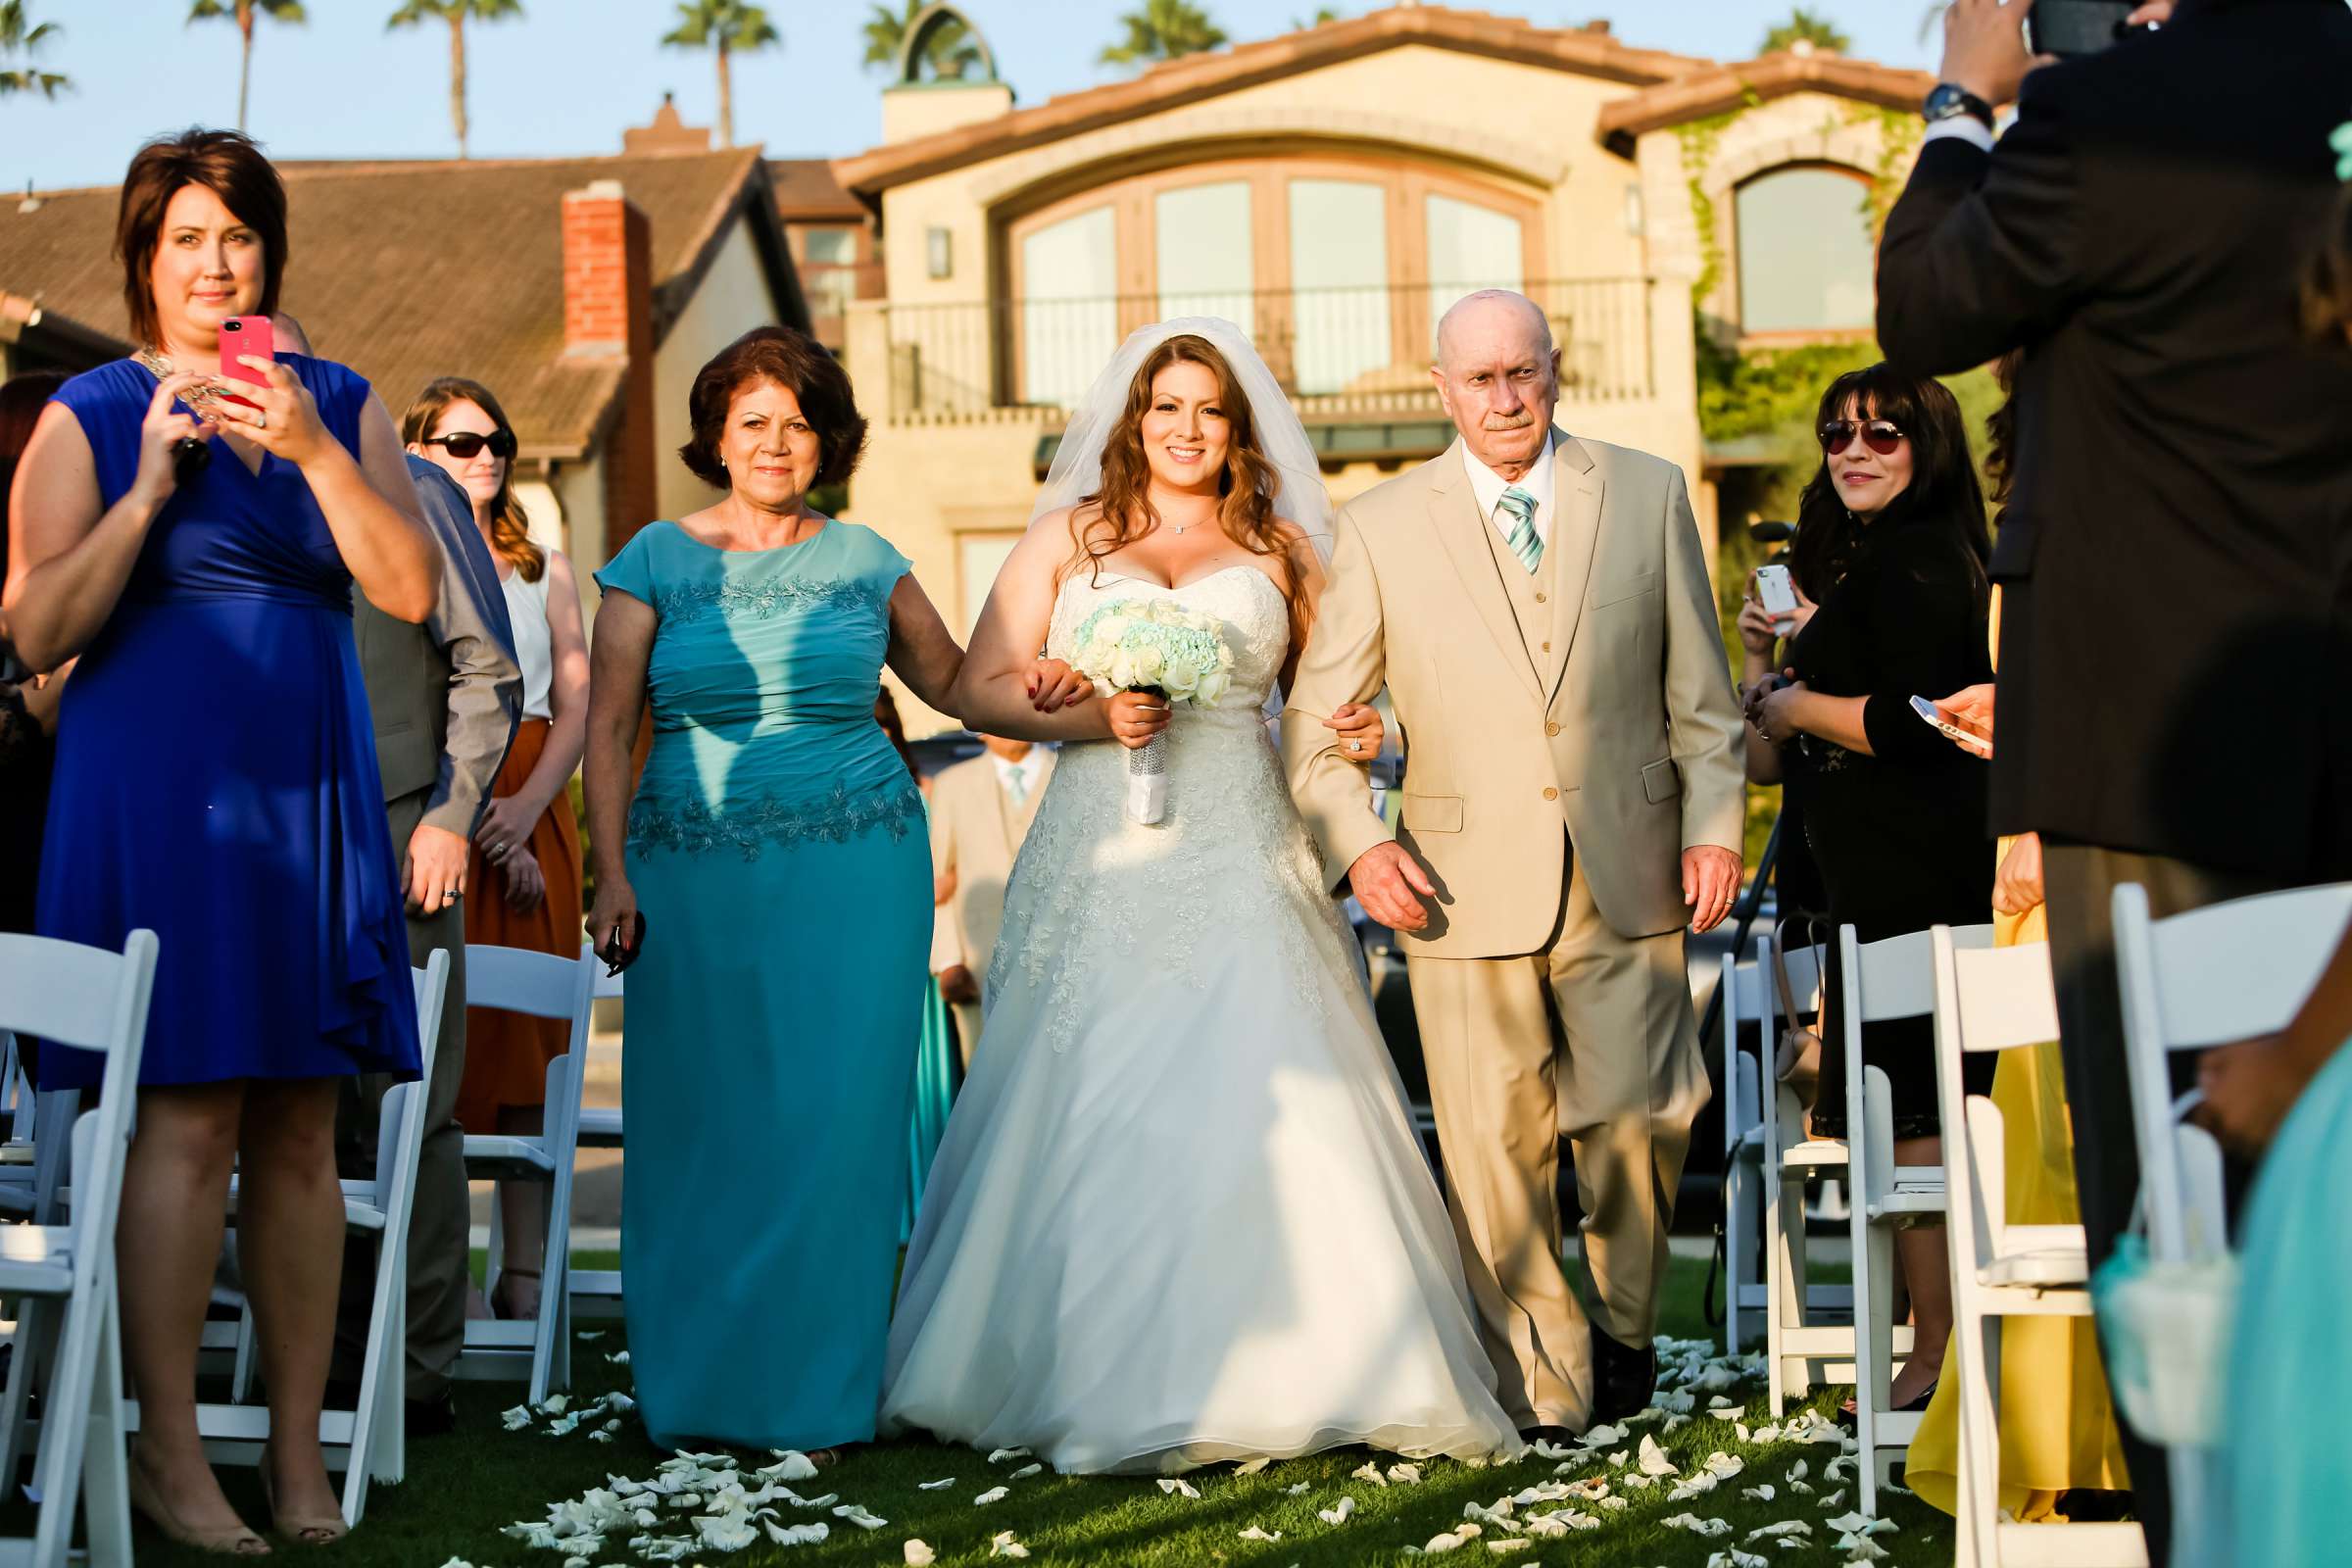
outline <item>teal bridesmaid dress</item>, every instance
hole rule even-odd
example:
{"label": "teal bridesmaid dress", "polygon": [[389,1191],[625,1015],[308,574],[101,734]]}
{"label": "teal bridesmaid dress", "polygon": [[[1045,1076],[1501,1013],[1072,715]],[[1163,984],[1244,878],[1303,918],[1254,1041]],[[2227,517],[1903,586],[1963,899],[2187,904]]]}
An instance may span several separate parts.
{"label": "teal bridesmaid dress", "polygon": [[914,1071],[932,910],[926,821],[918,790],[872,714],[888,638],[888,597],[910,564],[871,529],[833,520],[801,544],[757,552],[720,551],[663,520],[646,526],[597,576],[601,587],[644,601],[660,617],[647,674],[655,740],[628,817],[626,865],[648,927],[644,952],[630,971],[622,1086],[630,1117],[621,1225],[627,1321],[641,1412],[656,1443],[808,1449],[873,1437],[902,1210]]}

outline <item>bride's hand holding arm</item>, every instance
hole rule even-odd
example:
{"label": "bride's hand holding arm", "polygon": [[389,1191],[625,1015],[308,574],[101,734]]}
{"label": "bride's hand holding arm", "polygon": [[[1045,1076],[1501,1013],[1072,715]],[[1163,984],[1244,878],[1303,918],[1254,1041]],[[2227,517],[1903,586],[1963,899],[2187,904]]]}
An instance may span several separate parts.
{"label": "bride's hand holding arm", "polygon": [[1109,700],[1082,693],[1076,703],[1047,712],[1039,710],[1041,674],[1038,653],[1045,645],[1058,584],[1055,573],[1070,554],[1067,513],[1054,513],[1033,524],[1000,569],[946,706],[975,732],[1034,741],[1116,738],[1135,746],[1166,721],[1133,710],[1164,706],[1126,693]]}

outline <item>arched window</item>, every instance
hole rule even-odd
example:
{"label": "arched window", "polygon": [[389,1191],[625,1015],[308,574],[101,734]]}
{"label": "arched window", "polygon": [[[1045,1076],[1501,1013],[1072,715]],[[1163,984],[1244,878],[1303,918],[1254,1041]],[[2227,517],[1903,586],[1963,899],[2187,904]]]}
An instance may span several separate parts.
{"label": "arched window", "polygon": [[1875,313],[1874,246],[1866,205],[1868,186],[1853,173],[1818,167],[1799,167],[1770,172],[1739,187],[1736,198],[1740,327],[1743,334],[1838,330],[1871,327]]}

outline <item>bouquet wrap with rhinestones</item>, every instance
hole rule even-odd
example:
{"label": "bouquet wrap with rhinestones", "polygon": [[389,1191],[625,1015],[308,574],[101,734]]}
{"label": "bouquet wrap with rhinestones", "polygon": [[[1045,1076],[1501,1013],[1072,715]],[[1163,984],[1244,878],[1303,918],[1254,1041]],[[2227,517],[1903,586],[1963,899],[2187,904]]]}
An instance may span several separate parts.
{"label": "bouquet wrap with rhinestones", "polygon": [[[1230,686],[1234,660],[1218,618],[1187,611],[1170,601],[1120,600],[1099,610],[1080,626],[1073,666],[1105,694],[1132,690],[1200,707],[1216,707]],[[1167,730],[1163,730],[1145,746],[1128,753],[1128,812],[1136,822],[1152,826],[1165,819],[1167,787]]]}

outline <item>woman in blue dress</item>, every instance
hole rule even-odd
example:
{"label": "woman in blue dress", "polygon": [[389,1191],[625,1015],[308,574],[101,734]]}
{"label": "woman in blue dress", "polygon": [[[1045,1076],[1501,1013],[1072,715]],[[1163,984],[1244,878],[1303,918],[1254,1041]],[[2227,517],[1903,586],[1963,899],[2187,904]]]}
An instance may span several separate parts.
{"label": "woman in blue dress", "polygon": [[[687,466],[728,495],[707,511],[648,524],[600,572],[585,782],[596,888],[588,929],[600,952],[631,962],[624,1075],[630,1141],[624,1178],[622,1249],[636,1397],[655,1442],[825,1450],[873,1437],[899,1232],[933,895],[923,803],[874,713],[885,662],[922,702],[943,708],[963,657],[902,555],[874,531],[812,512],[808,492],[848,478],[865,438],[847,376],[828,353],[797,331],[764,327],[745,335],[702,369],[691,392]],[[1040,708],[1084,694],[1063,667],[1035,675]],[[632,748],[650,699],[654,744],[632,790]]]}
{"label": "woman in blue dress", "polygon": [[[74,377],[44,411],[16,481],[6,608],[19,654],[37,670],[79,658],[62,709],[36,920],[42,935],[115,949],[141,926],[160,937],[137,1116],[120,1213],[122,1341],[143,1417],[129,1477],[133,1504],[175,1540],[244,1555],[269,1549],[220,1494],[194,1426],[195,1360],[221,1233],[232,1159],[242,1160],[241,1252],[276,1437],[261,1465],[279,1530],[313,1544],[345,1532],[316,1435],[329,1361],[345,1225],[331,1144],[339,1080],[366,1071],[416,1076],[419,1053],[399,887],[350,622],[353,582],[386,612],[416,621],[432,612],[439,573],[389,415],[363,379],[339,365],[298,356],[243,361],[268,380],[225,400],[218,372],[223,322],[274,311],[285,258],[285,195],[272,167],[241,135],[194,131],[143,147],[123,184],[118,236],[133,331],[146,352]],[[41,1054],[41,1088],[91,1088],[100,1062],[88,1053],[52,1050]]]}

